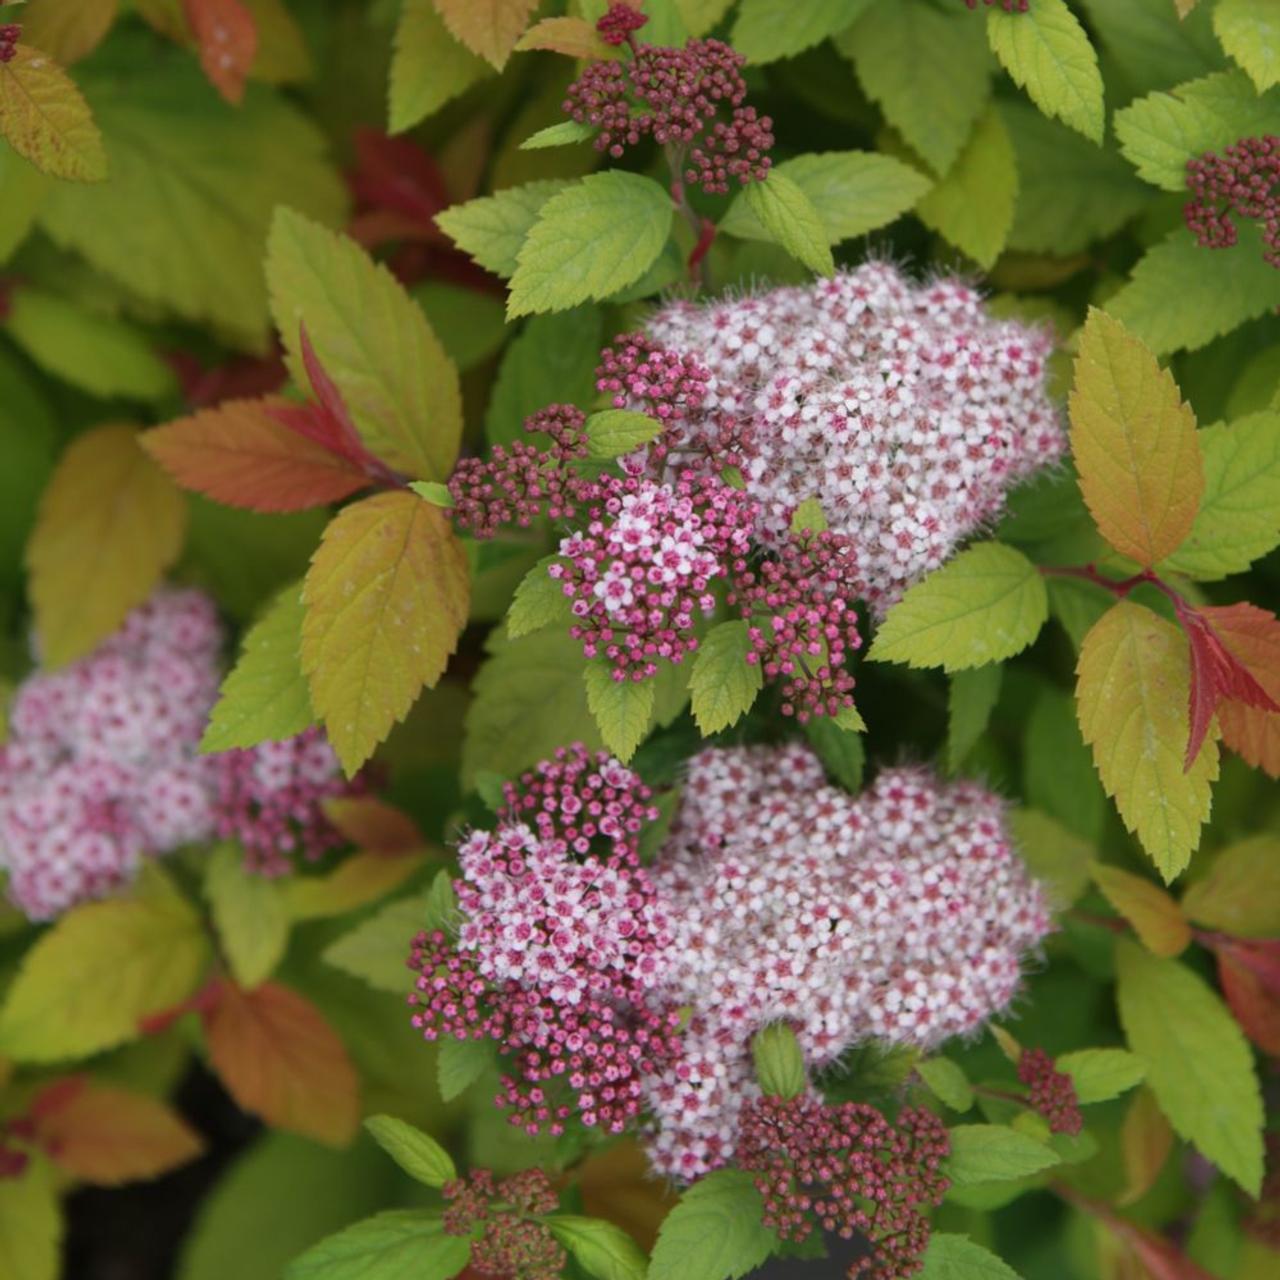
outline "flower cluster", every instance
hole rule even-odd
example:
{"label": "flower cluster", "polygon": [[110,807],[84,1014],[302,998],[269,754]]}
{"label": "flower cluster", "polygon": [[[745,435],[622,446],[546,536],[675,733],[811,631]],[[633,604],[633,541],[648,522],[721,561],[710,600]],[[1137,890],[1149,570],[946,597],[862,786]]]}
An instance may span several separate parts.
{"label": "flower cluster", "polygon": [[606,755],[590,756],[578,745],[537,770],[536,781],[524,789],[510,789],[495,832],[474,831],[459,847],[462,876],[456,890],[464,918],[455,943],[440,930],[417,937],[409,964],[418,971],[413,1022],[429,1040],[442,1034],[496,1040],[513,1063],[498,1100],[526,1130],[559,1132],[575,1109],[583,1123],[619,1133],[641,1108],[643,1078],[673,1053],[674,1013],[649,1006],[648,997],[661,975],[659,960],[671,941],[670,925],[636,853],[637,821],[657,816],[638,777]]}
{"label": "flower cluster", "polygon": [[17,44],[22,34],[22,25],[9,23],[11,24],[0,24],[0,64],[8,63],[15,57]]}
{"label": "flower cluster", "polygon": [[0,857],[9,874],[9,896],[30,918],[48,920],[78,902],[103,896],[132,879],[144,857],[161,855],[212,833],[212,761],[195,753],[218,687],[221,632],[212,603],[196,591],[163,591],[129,614],[121,628],[88,657],[57,671],[33,673],[18,689],[12,705],[9,742],[0,749]]}
{"label": "flower cluster", "polygon": [[744,185],[767,177],[773,140],[771,120],[744,104],[747,88],[741,71],[746,59],[723,42],[710,38],[689,40],[682,49],[637,43],[633,35],[647,20],[628,5],[614,4],[596,26],[607,44],[629,46],[629,60],[591,62],[569,88],[562,108],[573,120],[599,129],[594,146],[616,158],[648,136],[672,150],[674,168],[709,193],[727,193],[732,180]]}
{"label": "flower cluster", "polygon": [[915,286],[889,264],[872,263],[815,283],[705,304],[676,301],[659,310],[647,329],[652,341],[702,366],[701,397],[684,411],[680,431],[683,466],[721,469],[726,463],[724,441],[732,439],[748,493],[759,504],[757,538],[774,549],[786,546],[794,512],[805,499],[817,499],[833,531],[848,539],[843,590],[881,613],[911,584],[942,563],[961,540],[1000,514],[1008,488],[1062,454],[1065,434],[1045,390],[1045,364],[1052,345],[1048,332],[988,315],[976,290],[954,278]]}
{"label": "flower cluster", "polygon": [[920,1271],[931,1228],[923,1211],[940,1203],[948,1185],[940,1166],[950,1150],[946,1128],[936,1116],[924,1109],[904,1108],[895,1127],[871,1106],[851,1103],[830,1105],[805,1095],[788,1101],[777,1098],[754,1099],[743,1109],[736,1161],[753,1175],[764,1204],[763,1222],[785,1240],[804,1242],[816,1227],[845,1239],[858,1236],[870,1242],[873,1251],[852,1265],[849,1279],[904,1280]]}
{"label": "flower cluster", "polygon": [[555,1211],[558,1207],[558,1197],[542,1170],[532,1168],[497,1181],[489,1170],[475,1169],[464,1179],[449,1180],[441,1190],[446,1203],[443,1216],[443,1229],[446,1235],[466,1237],[481,1233],[472,1243],[471,1260],[476,1270],[506,1280],[559,1280],[568,1258],[546,1225],[536,1218]]}
{"label": "flower cluster", "polygon": [[1046,900],[1008,843],[1000,800],[972,783],[943,783],[923,769],[886,770],[868,791],[855,798],[827,784],[818,759],[806,747],[711,749],[694,758],[673,830],[651,874],[673,926],[663,991],[670,1003],[692,1010],[678,1059],[646,1084],[654,1124],[649,1155],[658,1170],[686,1180],[723,1164],[733,1153],[741,1107],[756,1094],[749,1042],[770,1021],[793,1025],[807,1064],[815,1070],[833,1064],[851,1044],[869,1040],[929,1048],[950,1036],[968,1034],[1009,1003],[1019,984],[1022,958],[1051,928]]}
{"label": "flower cluster", "polygon": [[1222,157],[1211,151],[1187,162],[1187,186],[1194,199],[1183,208],[1186,224],[1203,248],[1225,248],[1233,246],[1239,241],[1235,218],[1257,221],[1263,225],[1264,261],[1280,269],[1280,136],[1248,137],[1226,147]]}
{"label": "flower cluster", "polygon": [[1047,1120],[1052,1132],[1075,1135],[1080,1132],[1083,1122],[1075,1086],[1070,1076],[1055,1069],[1053,1059],[1042,1049],[1037,1048],[1023,1051],[1018,1063],[1017,1072],[1019,1080],[1028,1087],[1030,1105]]}

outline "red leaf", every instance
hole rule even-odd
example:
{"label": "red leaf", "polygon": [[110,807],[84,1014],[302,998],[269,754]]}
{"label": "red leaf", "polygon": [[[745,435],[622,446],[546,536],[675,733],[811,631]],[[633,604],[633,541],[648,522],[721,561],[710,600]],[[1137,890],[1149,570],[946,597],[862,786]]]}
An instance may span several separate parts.
{"label": "red leaf", "polygon": [[387,239],[414,238],[446,243],[446,239],[435,225],[434,216],[450,204],[450,197],[441,172],[434,159],[419,146],[406,138],[394,138],[373,129],[361,128],[355,131],[356,165],[349,178],[351,189],[359,205],[366,214],[382,214],[388,216],[388,222],[368,221],[367,228],[379,228],[378,238],[371,240],[360,237],[364,243],[375,245]]}
{"label": "red leaf", "polygon": [[198,46],[200,62],[205,74],[224,99],[238,105],[243,99],[247,78],[257,53],[258,35],[254,15],[238,0],[184,0],[184,10]]}
{"label": "red leaf", "polygon": [[[1252,675],[1275,702],[1280,703],[1280,621],[1268,611],[1247,603],[1229,606],[1202,608],[1199,612],[1207,618],[1226,647]],[[1280,713],[1237,701],[1226,701],[1219,709],[1219,720],[1226,745],[1254,767],[1260,768],[1273,778],[1280,778]]]}
{"label": "red leaf", "polygon": [[1246,1035],[1267,1054],[1280,1057],[1280,999],[1241,958],[1235,945],[1229,944],[1216,947],[1221,988],[1233,1014]]}
{"label": "red leaf", "polygon": [[359,1125],[360,1110],[357,1074],[341,1041],[313,1004],[289,989],[270,981],[246,993],[227,981],[220,986],[217,999],[202,1017],[213,1067],[239,1106],[256,1114],[273,1127],[294,1132],[339,1147],[351,1141]]}
{"label": "red leaf", "polygon": [[371,477],[352,460],[280,422],[280,417],[292,410],[284,401],[242,399],[145,432],[140,438],[143,448],[181,485],[229,505],[267,512],[296,511],[337,501],[371,485]]}
{"label": "red leaf", "polygon": [[206,369],[196,357],[187,352],[169,352],[164,358],[178,376],[186,402],[193,409],[212,407],[227,400],[260,398],[278,391],[287,380],[287,372],[279,349],[266,357],[235,357]]}

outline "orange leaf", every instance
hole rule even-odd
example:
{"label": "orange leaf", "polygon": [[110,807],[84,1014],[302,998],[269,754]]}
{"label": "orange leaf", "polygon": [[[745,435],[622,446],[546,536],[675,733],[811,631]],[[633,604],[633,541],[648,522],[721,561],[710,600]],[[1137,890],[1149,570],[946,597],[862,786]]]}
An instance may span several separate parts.
{"label": "orange leaf", "polygon": [[570,57],[598,61],[616,58],[619,52],[605,44],[592,24],[580,18],[568,17],[550,17],[539,21],[520,38],[515,47],[517,51],[542,50],[557,52]]}
{"label": "orange leaf", "polygon": [[247,78],[257,53],[258,41],[257,25],[252,13],[238,0],[184,0],[184,9],[197,43],[201,65],[207,77],[224,99],[233,104],[239,104],[243,99]]}
{"label": "orange leaf", "polygon": [[144,448],[180,485],[228,505],[266,512],[296,511],[336,501],[371,485],[370,477],[349,460],[281,424],[271,413],[275,408],[287,406],[284,400],[235,400],[148,431],[140,438]]}
{"label": "orange leaf", "polygon": [[501,71],[539,0],[434,0],[435,7],[449,31],[463,44]]}
{"label": "orange leaf", "polygon": [[154,1098],[90,1081],[82,1076],[50,1084],[33,1102],[30,1116],[35,1139],[62,1171],[84,1181],[100,1185],[111,1185],[158,1176],[200,1155],[204,1147],[202,1139],[170,1106]]}
{"label": "orange leaf", "polygon": [[[1280,703],[1280,622],[1273,613],[1250,604],[1242,603],[1230,606],[1201,608],[1200,612],[1208,617],[1223,644],[1237,658],[1272,699]],[[1220,706],[1218,716],[1224,743],[1252,766],[1261,769],[1273,778],[1280,778],[1280,714],[1229,700]]]}
{"label": "orange leaf", "polygon": [[387,855],[401,854],[421,850],[424,840],[415,822],[404,812],[373,796],[335,796],[323,801],[324,810],[331,823],[355,845],[364,850]]}
{"label": "orange leaf", "polygon": [[203,1017],[210,1057],[219,1077],[238,1104],[271,1125],[336,1146],[346,1145],[354,1136],[359,1124],[360,1107],[357,1074],[340,1039],[313,1004],[294,992],[270,981],[247,993],[227,981]]}
{"label": "orange leaf", "polygon": [[1094,880],[1111,905],[1127,919],[1145,946],[1155,955],[1168,958],[1180,954],[1192,941],[1192,931],[1177,902],[1164,890],[1150,881],[1109,865],[1095,864],[1092,871]]}

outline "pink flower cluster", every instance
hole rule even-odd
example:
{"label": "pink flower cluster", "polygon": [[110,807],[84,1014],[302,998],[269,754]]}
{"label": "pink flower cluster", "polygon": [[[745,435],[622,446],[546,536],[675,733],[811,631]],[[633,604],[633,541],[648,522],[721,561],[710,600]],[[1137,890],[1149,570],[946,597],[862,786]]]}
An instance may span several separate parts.
{"label": "pink flower cluster", "polygon": [[195,591],[163,591],[129,614],[123,626],[90,656],[60,670],[36,673],[22,683],[12,705],[9,743],[0,749],[0,858],[9,874],[9,896],[31,919],[50,919],[81,900],[101,897],[132,879],[143,859],[207,837],[212,832],[212,759],[195,753],[218,688],[221,632],[211,601]]}
{"label": "pink flower cluster", "polygon": [[654,1123],[649,1156],[659,1171],[687,1180],[725,1163],[735,1148],[742,1105],[756,1094],[749,1046],[756,1031],[774,1021],[792,1025],[810,1068],[832,1065],[850,1045],[869,1040],[930,1048],[948,1037],[971,1033],[1010,1002],[1019,984],[1022,959],[1051,928],[1046,899],[1010,846],[999,799],[972,783],[944,783],[923,769],[886,770],[869,790],[856,798],[826,783],[820,762],[806,747],[709,749],[693,759],[676,822],[652,875],[674,932],[662,994],[673,1004],[693,1010],[678,1059],[646,1085]]}
{"label": "pink flower cluster", "polygon": [[441,1190],[444,1199],[443,1230],[449,1236],[472,1236],[471,1261],[476,1271],[503,1280],[560,1280],[567,1259],[565,1252],[539,1217],[557,1211],[560,1199],[542,1169],[529,1169],[498,1180],[487,1169],[475,1169],[466,1178],[448,1181]]}
{"label": "pink flower cluster", "polygon": [[1023,1051],[1018,1063],[1017,1072],[1019,1080],[1028,1088],[1030,1105],[1046,1119],[1053,1133],[1078,1134],[1083,1124],[1078,1097],[1072,1077],[1056,1070],[1053,1059],[1041,1048]]}
{"label": "pink flower cluster", "polygon": [[847,1273],[850,1279],[907,1280],[919,1271],[931,1231],[925,1211],[940,1203],[949,1185],[940,1168],[951,1147],[946,1128],[938,1117],[923,1108],[903,1108],[895,1127],[871,1106],[851,1103],[828,1105],[805,1095],[788,1101],[777,1098],[753,1099],[743,1110],[736,1163],[756,1175],[756,1186],[764,1202],[763,1222],[784,1240],[802,1242],[818,1227],[847,1240],[856,1235],[870,1242],[873,1251],[856,1262]]}
{"label": "pink flower cluster", "polygon": [[708,304],[674,301],[660,310],[648,326],[649,338],[705,368],[701,402],[683,412],[680,449],[687,467],[722,468],[725,437],[736,441],[747,492],[759,505],[757,536],[766,546],[784,547],[794,511],[806,499],[817,499],[833,531],[849,539],[843,590],[882,613],[915,581],[944,562],[960,541],[1000,514],[1008,488],[1062,454],[1065,434],[1045,390],[1045,362],[1052,346],[1049,332],[989,316],[977,291],[955,278],[915,285],[887,263],[871,263],[826,280]]}
{"label": "pink flower cluster", "polygon": [[1247,137],[1226,147],[1222,157],[1211,151],[1187,162],[1187,186],[1194,199],[1184,206],[1184,220],[1202,248],[1228,248],[1239,242],[1235,218],[1257,221],[1263,225],[1264,261],[1280,269],[1280,136]]}
{"label": "pink flower cluster", "polygon": [[18,24],[0,24],[0,65],[12,61],[16,53],[16,46],[22,35],[22,26]]}
{"label": "pink flower cluster", "polygon": [[629,60],[591,62],[567,91],[563,109],[573,120],[599,129],[594,146],[616,158],[648,137],[673,151],[672,167],[683,173],[684,182],[697,183],[708,193],[727,193],[731,179],[743,185],[767,177],[773,138],[771,120],[744,104],[747,88],[741,72],[746,58],[716,39],[691,39],[682,49],[637,43],[633,34],[647,20],[626,5],[614,4],[596,26],[608,44],[629,47]]}

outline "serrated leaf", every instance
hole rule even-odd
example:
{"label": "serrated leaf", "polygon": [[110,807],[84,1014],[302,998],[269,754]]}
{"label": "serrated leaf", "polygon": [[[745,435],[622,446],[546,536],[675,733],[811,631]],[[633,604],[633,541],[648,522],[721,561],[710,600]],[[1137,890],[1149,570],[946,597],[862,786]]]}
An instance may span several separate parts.
{"label": "serrated leaf", "polygon": [[1175,1130],[1252,1196],[1257,1196],[1263,1177],[1263,1109],[1251,1051],[1228,1009],[1204,981],[1178,962],[1156,958],[1135,944],[1119,938],[1116,951],[1118,1013],[1131,1049],[1146,1064],[1147,1082]]}
{"label": "serrated leaf", "polygon": [[978,119],[964,147],[945,177],[916,204],[917,217],[985,268],[990,268],[1003,250],[1013,224],[1018,191],[1018,171],[1012,142],[998,112],[991,107]]}
{"label": "serrated leaf", "polygon": [[374,1115],[365,1120],[365,1127],[379,1144],[405,1172],[424,1185],[438,1188],[457,1177],[457,1170],[447,1151],[432,1137],[404,1121],[388,1115]]}
{"label": "serrated leaf", "polygon": [[554,623],[567,621],[572,615],[561,584],[548,573],[548,568],[559,559],[554,555],[541,558],[528,572],[517,587],[506,617],[507,634],[513,639],[528,635]]}
{"label": "serrated leaf", "polygon": [[1192,883],[1183,895],[1182,908],[1188,916],[1199,924],[1241,937],[1264,938],[1280,935],[1280,836],[1261,834],[1239,841],[1216,854],[1206,874]]}
{"label": "serrated leaf", "polygon": [[[892,156],[872,152],[846,151],[802,155],[780,163],[772,171],[787,176],[809,199],[825,227],[826,239],[831,244],[860,236],[891,223],[914,206],[931,187],[930,180]],[[754,216],[745,191],[738,194],[721,223],[721,230],[742,238],[770,240],[774,238]]]}
{"label": "serrated leaf", "polygon": [[743,1170],[723,1169],[706,1176],[691,1186],[664,1220],[651,1256],[647,1280],[734,1280],[748,1274],[769,1256],[776,1244],[775,1234],[761,1223],[763,1205],[751,1174]]}
{"label": "serrated leaf", "polygon": [[536,150],[573,144],[593,137],[596,132],[595,127],[575,120],[567,120],[541,129],[522,142],[519,149],[523,151]]}
{"label": "serrated leaf", "polygon": [[423,854],[388,852],[359,852],[345,859],[335,868],[321,875],[295,876],[284,886],[285,901],[290,917],[298,921],[316,919],[345,914],[376,901],[397,889],[423,865]]}
{"label": "serrated leaf", "polygon": [[423,687],[436,684],[466,622],[470,590],[466,558],[445,514],[408,492],[388,492],[348,506],[330,523],[305,579],[301,658],[315,711],[326,723],[329,739],[349,775],[354,773],[398,720],[402,719]]}
{"label": "serrated leaf", "polygon": [[1218,773],[1218,745],[1212,732],[1188,771],[1182,769],[1188,730],[1189,666],[1186,641],[1178,629],[1150,610],[1129,601],[1119,601],[1102,617],[1085,638],[1078,663],[1077,712],[1083,736],[1091,748],[1104,789],[1113,797],[1125,826],[1136,836],[1167,882],[1172,881],[1186,866],[1199,841],[1199,829],[1210,811],[1211,785]]}
{"label": "serrated leaf", "polygon": [[827,716],[811,717],[804,727],[806,737],[830,776],[849,793],[856,793],[860,790],[865,766],[865,749],[861,736],[856,730],[843,727]]}
{"label": "serrated leaf", "polygon": [[182,495],[139,447],[137,434],[130,426],[116,425],[95,428],[76,438],[63,453],[41,499],[37,520],[25,552],[41,656],[48,665],[59,665],[86,654],[116,629],[130,610],[144,601],[180,554],[186,529],[186,506]]}
{"label": "serrated leaf", "polygon": [[485,269],[505,278],[515,273],[519,250],[545,204],[555,195],[565,190],[570,184],[559,180],[544,180],[510,188],[448,208],[436,215],[436,223],[459,248]]}
{"label": "serrated leaf", "polygon": [[1159,367],[1153,354],[1115,318],[1092,309],[1079,341],[1070,405],[1071,445],[1082,494],[1103,536],[1120,553],[1149,568],[1174,552],[1189,535],[1206,484],[1193,411],[1182,399],[1172,375]]}
{"label": "serrated leaf", "polygon": [[1182,573],[1199,580],[1213,580],[1242,571],[1280,544],[1280,413],[1261,413],[1244,417],[1228,425],[1218,424],[1203,429],[1196,434],[1203,460],[1205,485],[1200,507],[1184,543],[1159,566],[1162,572]]}
{"label": "serrated leaf", "polygon": [[494,1058],[494,1043],[487,1039],[461,1039],[446,1035],[438,1040],[437,1076],[440,1093],[443,1100],[447,1102],[459,1096],[482,1075]]}
{"label": "serrated leaf", "polygon": [[375,988],[400,994],[409,992],[415,977],[407,964],[413,939],[420,930],[431,927],[426,919],[424,901],[418,896],[389,904],[329,945],[323,954],[324,961],[368,983]]}
{"label": "serrated leaf", "polygon": [[380,1280],[452,1280],[467,1264],[472,1246],[469,1237],[445,1235],[440,1213],[416,1209],[385,1210],[319,1242],[290,1265],[283,1280],[354,1280],[357,1276]]}
{"label": "serrated leaf", "polygon": [[106,178],[108,169],[101,133],[81,92],[64,70],[47,54],[23,44],[16,45],[11,60],[0,64],[0,132],[14,149],[44,173],[57,178],[80,182],[98,182]]}
{"label": "serrated leaf", "polygon": [[1280,14],[1270,0],[1218,0],[1213,11],[1214,28],[1226,52],[1247,71],[1260,93],[1280,83]]}
{"label": "serrated leaf", "polygon": [[39,1160],[31,1160],[19,1175],[0,1180],[0,1273],[14,1280],[57,1280],[61,1272],[61,1246],[64,1228],[59,1201],[48,1167]]}
{"label": "serrated leaf", "polygon": [[431,115],[490,72],[486,62],[451,36],[431,0],[405,0],[395,35],[389,82],[389,122],[391,134],[402,133]]}
{"label": "serrated leaf", "polygon": [[808,1083],[803,1054],[794,1031],[786,1022],[772,1022],[756,1032],[751,1041],[751,1048],[756,1080],[765,1095],[789,1100],[798,1097],[805,1091]]}
{"label": "serrated leaf", "polygon": [[[1268,611],[1244,603],[1231,606],[1202,608],[1225,647],[1246,668],[1273,700],[1280,702],[1280,622]],[[1280,777],[1280,714],[1228,700],[1219,706],[1218,717],[1224,743],[1254,767],[1261,769],[1273,778]]]}
{"label": "serrated leaf", "polygon": [[1141,941],[1154,955],[1172,957],[1181,953],[1192,941],[1191,928],[1175,900],[1160,887],[1143,878],[1105,864],[1094,864],[1093,879],[1108,901],[1130,924]]}
{"label": "serrated leaf", "polygon": [[661,422],[645,413],[619,409],[608,409],[590,415],[586,420],[585,427],[591,456],[601,459],[613,459],[629,453],[657,438],[664,428]]}
{"label": "serrated leaf", "polygon": [[272,974],[283,957],[289,936],[289,919],[280,888],[273,880],[245,870],[243,849],[233,843],[222,843],[212,852],[205,871],[204,892],[209,902],[221,949],[238,984],[246,989],[257,986]]}
{"label": "serrated leaf", "polygon": [[436,9],[453,36],[473,52],[479,55],[497,69],[501,70],[524,30],[533,11],[537,6],[537,0],[434,0]]}
{"label": "serrated leaf", "polygon": [[547,17],[536,23],[520,37],[515,46],[517,51],[546,50],[560,53],[570,57],[596,61],[607,60],[615,55],[615,49],[604,42],[593,24],[581,17]]}
{"label": "serrated leaf", "polygon": [[872,4],[875,0],[811,0],[800,8],[786,0],[741,0],[729,42],[752,63],[763,64],[791,57],[846,29]]}
{"label": "serrated leaf", "polygon": [[938,175],[945,174],[952,167],[990,95],[991,59],[983,25],[958,6],[940,6],[928,0],[896,0],[873,5],[848,31],[836,37],[836,47],[852,61],[865,92],[883,108],[886,119]]}
{"label": "serrated leaf", "polygon": [[563,310],[590,299],[604,298],[639,279],[661,252],[669,234],[674,210],[669,194],[650,178],[617,170],[590,175],[551,197],[541,208],[519,250],[508,303],[508,316]]}
{"label": "serrated leaf", "polygon": [[918,1280],[1019,1280],[1018,1274],[1001,1259],[987,1249],[965,1236],[934,1231],[930,1236]]}
{"label": "serrated leaf", "polygon": [[915,1071],[934,1095],[952,1110],[963,1113],[972,1107],[975,1099],[974,1091],[962,1068],[948,1058],[936,1057],[922,1060],[915,1065]]}
{"label": "serrated leaf", "polygon": [[1038,0],[1026,13],[1007,12],[1000,8],[992,8],[987,15],[989,40],[994,53],[1016,83],[1022,87],[1042,111],[1062,121],[1100,145],[1104,134],[1103,84],[1097,56],[1082,25],[1063,0]]}
{"label": "serrated leaf", "polygon": [[84,905],[69,911],[30,948],[0,1010],[0,1052],[20,1062],[44,1062],[83,1056],[116,1046],[138,1035],[140,1021],[183,1002],[197,987],[210,957],[208,944],[198,915],[177,894],[167,893]]}
{"label": "serrated leaf", "polygon": [[1003,669],[999,664],[993,663],[985,666],[966,669],[955,673],[949,681],[948,698],[948,731],[946,747],[948,770],[953,773],[959,770],[963,761],[985,732],[1000,693]]}
{"label": "serrated leaf", "polygon": [[828,276],[834,272],[834,262],[829,245],[826,225],[809,197],[793,179],[776,169],[770,171],[765,181],[754,181],[748,185],[742,197],[745,206],[770,240],[776,242],[801,263],[820,275]]}
{"label": "serrated leaf", "polygon": [[1106,1101],[1116,1097],[1141,1083],[1146,1075],[1146,1067],[1136,1055],[1125,1050],[1112,1048],[1078,1050],[1062,1055],[1055,1060],[1055,1069],[1070,1076],[1080,1103],[1085,1105]]}
{"label": "serrated leaf", "polygon": [[990,1124],[967,1124],[950,1129],[951,1150],[943,1168],[953,1185],[958,1187],[1026,1177],[1058,1163],[1060,1158],[1053,1150],[1028,1135],[1004,1125]]}
{"label": "serrated leaf", "polygon": [[609,1221],[567,1214],[552,1214],[544,1220],[554,1236],[588,1275],[598,1280],[645,1280],[648,1261],[629,1234]]}
{"label": "serrated leaf", "polygon": [[1011,812],[1008,819],[1019,852],[1036,878],[1046,884],[1055,907],[1062,910],[1073,904],[1083,893],[1090,881],[1094,849],[1090,842],[1077,836],[1048,815],[1037,809],[1019,808]]}
{"label": "serrated leaf", "polygon": [[641,681],[614,679],[608,661],[598,660],[588,664],[584,673],[587,701],[605,746],[624,763],[628,762],[648,731],[655,704],[656,681],[652,678]]}
{"label": "serrated leaf", "polygon": [[763,686],[763,674],[759,663],[746,661],[752,652],[747,622],[740,620],[717,624],[701,642],[695,656],[690,682],[694,717],[703,736],[708,736],[730,726],[750,709]]}
{"label": "serrated leaf", "polygon": [[447,481],[457,455],[463,423],[458,375],[421,309],[384,266],[373,261],[357,243],[287,209],[278,211],[270,235],[266,268],[273,310],[295,382],[302,387],[308,383],[301,347],[302,325],[323,369],[335,382],[365,443],[381,460],[415,478]]}
{"label": "serrated leaf", "polygon": [[262,1117],[272,1127],[294,1132],[334,1146],[347,1146],[359,1125],[359,1080],[340,1038],[312,1003],[288,988],[269,981],[249,992],[223,981],[211,1006],[201,1012],[212,1068],[240,1107]]}
{"label": "serrated leaf", "polygon": [[914,667],[940,666],[948,672],[1004,660],[1032,644],[1049,613],[1044,581],[1034,565],[1020,552],[993,541],[970,547],[908,590],[887,615],[867,656],[870,660],[903,662]]}

